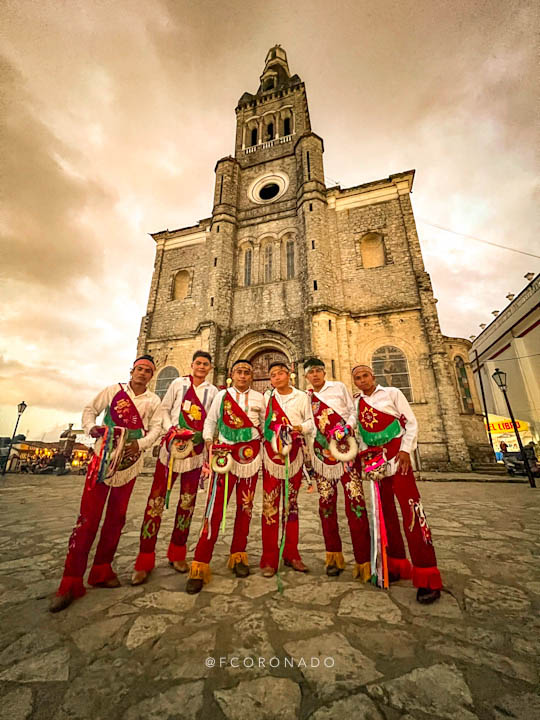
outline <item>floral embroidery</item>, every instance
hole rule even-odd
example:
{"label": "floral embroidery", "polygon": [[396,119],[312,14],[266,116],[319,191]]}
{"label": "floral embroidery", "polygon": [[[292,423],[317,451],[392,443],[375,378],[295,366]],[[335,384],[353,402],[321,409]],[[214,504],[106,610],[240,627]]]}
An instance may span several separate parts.
{"label": "floral embroidery", "polygon": [[361,505],[351,505],[351,508],[355,515],[360,519],[365,511],[365,507]]}
{"label": "floral embroidery", "polygon": [[197,495],[194,493],[183,493],[180,498],[180,506],[182,510],[187,510],[191,509],[191,508],[194,503],[194,499]]}
{"label": "floral embroidery", "polygon": [[424,509],[420,500],[416,501],[411,498],[409,500],[409,504],[411,508],[411,522],[409,528],[410,533],[413,530],[416,518],[418,518],[418,522],[422,533],[423,539],[426,544],[432,545],[432,540],[431,531],[428,524]]}
{"label": "floral embroidery", "polygon": [[286,510],[286,514],[290,520],[291,516],[295,517],[298,513],[297,497],[298,493],[291,485],[289,488],[289,493],[288,504]]}
{"label": "floral embroidery", "polygon": [[279,486],[269,493],[263,490],[263,515],[268,525],[273,524],[277,521],[276,515],[280,512],[276,502],[278,498],[280,490]]}
{"label": "floral embroidery", "polygon": [[250,519],[252,515],[252,507],[254,499],[254,491],[250,490],[244,491],[242,493],[242,510],[247,514]]}
{"label": "floral embroidery", "polygon": [[333,515],[336,511],[336,505],[332,505],[322,508],[322,513],[324,518],[327,519]]}
{"label": "floral embroidery", "polygon": [[333,481],[323,477],[319,476],[317,478],[317,485],[320,496],[323,501],[328,502],[332,498],[336,491],[336,487]]}
{"label": "floral embroidery", "polygon": [[192,516],[194,510],[194,506],[190,508],[188,513],[183,515],[179,515],[176,522],[176,529],[183,531],[189,529]]}
{"label": "floral embroidery", "polygon": [[317,419],[317,423],[320,430],[323,435],[327,425],[330,424],[329,415],[333,413],[332,408],[327,408],[321,412]]}
{"label": "floral embroidery", "polygon": [[196,421],[200,421],[202,418],[202,416],[200,408],[196,404],[192,403],[192,404],[188,413],[188,414],[192,419]]}
{"label": "floral embroidery", "polygon": [[378,424],[378,415],[373,408],[364,407],[362,411],[360,416],[360,420],[361,424],[365,427],[373,428],[374,425]]}
{"label": "floral embroidery", "polygon": [[165,499],[160,496],[149,499],[147,513],[151,517],[160,517],[164,509],[165,503]]}
{"label": "floral embroidery", "polygon": [[352,477],[346,484],[346,488],[349,495],[351,499],[365,498],[364,497],[362,482]]}
{"label": "floral embroidery", "polygon": [[243,426],[243,420],[232,412],[232,406],[231,402],[226,398],[223,403],[224,411],[227,415],[227,419],[230,424],[234,427],[239,428]]}
{"label": "floral embroidery", "polygon": [[74,548],[76,543],[78,532],[83,526],[86,522],[86,519],[81,516],[80,515],[70,537],[68,548],[72,552]]}
{"label": "floral embroidery", "polygon": [[143,524],[142,533],[142,539],[149,539],[153,537],[157,534],[159,527],[159,522],[150,517],[147,522]]}

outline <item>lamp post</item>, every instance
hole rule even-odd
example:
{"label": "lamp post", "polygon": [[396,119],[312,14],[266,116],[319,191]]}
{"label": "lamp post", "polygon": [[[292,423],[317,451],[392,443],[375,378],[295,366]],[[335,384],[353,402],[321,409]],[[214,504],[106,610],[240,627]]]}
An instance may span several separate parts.
{"label": "lamp post", "polygon": [[17,430],[20,419],[22,415],[27,407],[27,405],[24,400],[17,405],[18,415],[15,427],[8,447],[8,451],[5,463],[2,470],[2,475],[5,475],[9,461],[12,446]]}
{"label": "lamp post", "polygon": [[536,486],[534,478],[520,437],[507,394],[506,373],[496,368],[495,372],[491,375],[496,384],[502,392],[506,402],[507,407],[521,454],[525,465],[526,473],[528,477],[531,488],[535,488]]}

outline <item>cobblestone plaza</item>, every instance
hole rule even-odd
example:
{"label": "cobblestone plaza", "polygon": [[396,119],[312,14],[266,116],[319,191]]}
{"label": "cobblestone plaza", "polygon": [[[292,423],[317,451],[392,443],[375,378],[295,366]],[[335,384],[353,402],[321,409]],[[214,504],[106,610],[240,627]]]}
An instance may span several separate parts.
{"label": "cobblestone plaza", "polygon": [[[248,549],[253,574],[245,580],[235,579],[226,567],[232,527],[232,507],[226,532],[218,541],[212,565],[213,579],[197,597],[184,593],[185,579],[167,566],[165,554],[174,513],[166,512],[157,549],[160,559],[146,586],[133,588],[129,584],[148,487],[148,477],[137,480],[115,564],[124,587],[114,590],[92,589],[65,612],[53,616],[47,612],[48,600],[58,585],[70,533],[76,519],[84,478],[7,475],[1,484],[3,537],[0,567],[0,718],[45,720],[223,718],[296,718],[317,720],[348,717],[375,720],[475,720],[531,719],[539,717],[538,660],[540,647],[539,494],[524,484],[444,482],[422,482],[421,488],[445,585],[441,600],[428,608],[415,603],[415,589],[407,582],[398,582],[388,592],[352,581],[350,566],[338,579],[324,575],[324,548],[317,508],[317,493],[300,492],[300,549],[310,574],[283,571],[284,593],[278,594],[275,579],[263,579],[257,568],[260,551],[260,490],[256,501]],[[205,499],[200,491],[189,544],[188,560],[197,537]],[[346,560],[353,560],[342,506],[339,519]]]}

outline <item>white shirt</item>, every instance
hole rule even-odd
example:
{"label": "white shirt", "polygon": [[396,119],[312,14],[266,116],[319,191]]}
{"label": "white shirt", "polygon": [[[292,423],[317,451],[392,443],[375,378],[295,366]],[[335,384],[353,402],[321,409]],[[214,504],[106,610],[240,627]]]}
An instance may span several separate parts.
{"label": "white shirt", "polygon": [[[312,412],[311,401],[307,393],[298,389],[293,387],[291,393],[282,395],[275,389],[273,394],[279,404],[284,411],[293,426],[301,426],[304,435],[315,435],[315,426]],[[267,390],[264,396],[265,404],[268,405],[271,390]]]}
{"label": "white shirt", "polygon": [[[147,389],[143,394],[135,395],[129,383],[122,383],[122,387],[133,402],[142,420],[146,433],[144,437],[137,440],[138,445],[140,450],[145,450],[151,447],[162,434],[160,405],[162,401],[155,393]],[[107,387],[102,391],[83,409],[82,418],[82,426],[87,435],[96,424],[96,419],[111,403],[116,394],[120,391],[119,383]]]}
{"label": "white shirt", "polygon": [[[163,428],[167,431],[171,427],[178,424],[181,408],[187,392],[191,384],[191,380],[189,376],[184,376],[176,379],[170,384],[164,397],[161,404]],[[218,391],[216,387],[206,380],[194,388],[196,394],[207,414]]]}
{"label": "white shirt", "polygon": [[341,416],[350,427],[355,429],[357,421],[357,411],[352,396],[349,391],[343,383],[339,381],[326,381],[321,389],[314,392],[314,396],[319,398]]}
{"label": "white shirt", "polygon": [[[217,425],[220,414],[222,400],[226,392],[232,397],[247,415],[255,427],[252,430],[252,439],[259,438],[259,433],[254,429],[263,427],[265,416],[265,405],[263,395],[258,391],[251,389],[244,391],[238,390],[234,387],[218,391],[213,401],[205,421],[203,431],[203,440],[213,440],[215,435]],[[219,434],[219,442],[229,444],[234,444],[229,441]]]}
{"label": "white shirt", "polygon": [[[400,450],[409,453],[417,447],[417,440],[418,426],[416,418],[407,400],[402,391],[394,387],[384,387],[378,384],[373,393],[369,396],[360,391],[360,397],[364,397],[365,401],[374,408],[393,416],[399,419],[403,415],[406,420],[405,427],[398,436],[402,438]],[[359,441],[359,448],[362,450],[368,447],[360,436]],[[358,410],[358,403],[356,406],[356,413]]]}

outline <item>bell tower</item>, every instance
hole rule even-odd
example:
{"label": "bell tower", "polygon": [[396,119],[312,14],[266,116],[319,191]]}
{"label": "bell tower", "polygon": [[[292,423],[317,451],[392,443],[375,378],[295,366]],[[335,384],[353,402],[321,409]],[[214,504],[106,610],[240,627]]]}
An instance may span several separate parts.
{"label": "bell tower", "polygon": [[260,151],[270,151],[263,159],[273,159],[293,152],[292,147],[297,138],[311,130],[305,87],[299,76],[295,74],[291,76],[285,51],[280,45],[276,45],[268,51],[256,94],[245,92],[240,99],[236,109],[237,121],[235,158],[245,167],[260,162]]}

